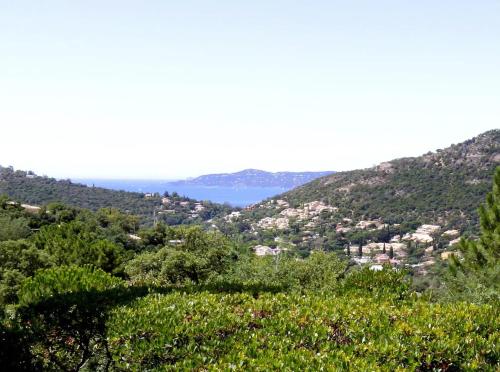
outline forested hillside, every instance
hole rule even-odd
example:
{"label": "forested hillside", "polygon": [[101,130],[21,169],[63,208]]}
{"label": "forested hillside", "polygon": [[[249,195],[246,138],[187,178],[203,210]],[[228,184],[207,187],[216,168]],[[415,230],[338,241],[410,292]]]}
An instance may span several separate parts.
{"label": "forested hillside", "polygon": [[319,200],[338,208],[341,214],[358,219],[380,219],[392,223],[410,222],[451,224],[464,227],[477,225],[477,206],[489,189],[489,183],[496,165],[500,165],[500,130],[493,130],[466,141],[435,152],[430,152],[420,157],[396,159],[369,169],[337,173],[314,181],[278,197],[287,201],[293,206],[299,206],[304,203]]}
{"label": "forested hillside", "polygon": [[154,219],[160,220],[172,225],[191,223],[198,223],[232,211],[232,208],[207,201],[199,201],[181,196],[175,193],[171,195],[150,194],[112,190],[98,187],[90,187],[80,184],[74,183],[69,180],[57,180],[53,178],[37,176],[33,173],[14,169],[10,167],[0,167],[0,195],[4,194],[17,201],[28,204],[39,205],[55,202],[63,203],[67,205],[94,210],[102,208],[114,208],[130,214],[141,216],[145,222],[152,223]]}

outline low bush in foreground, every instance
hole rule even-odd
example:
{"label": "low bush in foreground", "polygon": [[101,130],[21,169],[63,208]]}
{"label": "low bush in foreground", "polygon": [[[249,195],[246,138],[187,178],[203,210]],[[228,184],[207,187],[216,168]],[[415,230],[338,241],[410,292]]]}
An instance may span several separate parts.
{"label": "low bush in foreground", "polygon": [[470,369],[494,370],[499,367],[500,320],[498,310],[492,306],[461,303],[443,305],[417,301],[391,301],[377,300],[372,297],[300,295],[296,294],[265,294],[254,296],[245,293],[233,294],[214,294],[206,292],[192,294],[152,294],[129,305],[115,308],[108,321],[108,338],[115,367],[136,370],[216,369],[263,370],[271,369],[316,370],[323,368],[362,370],[447,370]]}

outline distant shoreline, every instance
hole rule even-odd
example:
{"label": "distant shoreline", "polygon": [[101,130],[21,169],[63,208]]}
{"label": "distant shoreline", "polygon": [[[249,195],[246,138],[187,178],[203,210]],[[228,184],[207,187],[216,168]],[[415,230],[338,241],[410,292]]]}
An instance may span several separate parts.
{"label": "distant shoreline", "polygon": [[158,180],[129,180],[107,179],[95,179],[72,179],[72,182],[83,184],[90,187],[93,186],[116,190],[146,193],[156,193],[163,194],[165,191],[171,193],[176,192],[180,195],[199,200],[206,200],[222,204],[227,203],[235,207],[244,207],[256,203],[273,196],[280,194],[289,190],[289,188],[277,187],[234,186],[208,186],[186,185],[173,185],[172,183]]}

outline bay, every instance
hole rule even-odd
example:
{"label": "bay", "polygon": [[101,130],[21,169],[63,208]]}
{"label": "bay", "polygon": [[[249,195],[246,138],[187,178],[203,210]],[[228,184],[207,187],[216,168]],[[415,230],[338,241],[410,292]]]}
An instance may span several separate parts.
{"label": "bay", "polygon": [[150,193],[158,193],[162,194],[166,191],[170,193],[176,192],[180,195],[199,200],[207,200],[218,203],[227,203],[236,207],[245,207],[271,197],[287,191],[289,189],[278,187],[225,187],[187,186],[175,184],[161,180],[128,180],[106,179],[73,179],[74,182],[81,183],[86,185],[133,192]]}

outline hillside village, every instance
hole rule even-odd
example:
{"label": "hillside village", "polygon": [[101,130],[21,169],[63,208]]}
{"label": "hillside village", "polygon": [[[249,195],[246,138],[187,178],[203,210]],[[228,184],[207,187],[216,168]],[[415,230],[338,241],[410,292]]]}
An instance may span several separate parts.
{"label": "hillside village", "polygon": [[[350,257],[352,262],[359,265],[368,265],[375,270],[382,270],[382,265],[405,266],[413,268],[417,274],[425,275],[429,267],[435,264],[437,260],[448,260],[451,254],[460,254],[453,247],[460,242],[460,231],[455,229],[445,230],[440,225],[421,225],[414,231],[401,234],[399,224],[388,225],[381,220],[365,220],[355,221],[350,218],[343,218],[334,226],[336,234],[343,235],[357,232],[372,233],[382,231],[393,231],[384,242],[378,242],[367,240],[362,244],[353,244],[346,238],[343,252]],[[275,256],[293,250],[297,245],[310,243],[321,239],[321,235],[315,231],[325,219],[335,219],[338,208],[326,204],[320,201],[312,201],[298,208],[292,208],[288,202],[282,199],[271,199],[265,203],[251,206],[242,211],[233,211],[224,216],[223,220],[229,223],[234,223],[241,219],[245,212],[257,209],[263,209],[277,211],[277,217],[264,217],[251,225],[251,234],[258,235],[263,231],[272,232],[280,232],[281,236],[275,236],[271,244],[256,244],[251,247],[256,256]],[[161,200],[161,205],[156,210],[156,216],[187,214],[189,219],[198,219],[206,207],[202,202],[182,200],[175,196],[163,196]],[[301,242],[295,244],[290,237],[283,233],[290,232],[290,226],[299,221],[307,229],[300,232]],[[30,213],[37,213],[41,212],[41,207],[27,204],[20,204],[21,208]],[[213,220],[208,220],[209,227],[219,229]],[[409,256],[416,253],[419,261],[409,260]],[[137,235],[129,234],[131,240],[141,240]],[[146,199],[158,196],[145,194]],[[19,204],[12,201],[7,203],[13,204]]]}
{"label": "hillside village", "polygon": [[240,233],[257,256],[277,255],[293,251],[304,257],[316,251],[334,251],[349,255],[353,264],[368,264],[378,270],[383,264],[410,267],[415,273],[425,275],[433,265],[448,260],[452,254],[457,254],[457,245],[462,237],[474,237],[478,232],[477,207],[488,190],[491,177],[496,166],[500,164],[500,130],[492,130],[467,141],[413,158],[403,158],[385,162],[371,168],[337,173],[318,179],[288,192],[210,222],[212,226],[228,233]]}
{"label": "hillside village", "polygon": [[[357,221],[351,218],[340,218],[337,214],[338,208],[328,205],[321,201],[316,200],[294,209],[285,199],[272,199],[267,202],[249,207],[242,212],[233,212],[225,217],[226,222],[235,223],[247,213],[260,210],[273,211],[274,217],[267,216],[250,224],[250,233],[256,236],[263,233],[270,233],[276,235],[268,244],[255,244],[252,248],[256,256],[275,256],[288,251],[299,245],[308,244],[323,238],[317,230],[326,221],[341,220],[333,224],[336,234],[346,237],[343,252],[350,257],[352,262],[361,265],[368,264],[375,270],[380,270],[382,265],[405,266],[413,268],[416,273],[425,275],[429,267],[435,264],[437,260],[447,260],[451,254],[458,254],[454,247],[460,240],[460,231],[453,229],[445,230],[443,226],[426,224],[418,226],[415,230],[401,234],[401,224],[390,225],[380,220],[361,220]],[[389,233],[382,243],[368,239],[361,244],[352,244],[349,240],[349,234],[363,233],[368,235],[382,231]],[[304,229],[298,233],[300,241],[293,241],[296,236],[290,231],[290,227],[299,222]],[[329,249],[324,246],[319,249]]]}

